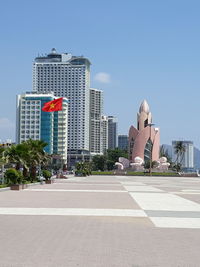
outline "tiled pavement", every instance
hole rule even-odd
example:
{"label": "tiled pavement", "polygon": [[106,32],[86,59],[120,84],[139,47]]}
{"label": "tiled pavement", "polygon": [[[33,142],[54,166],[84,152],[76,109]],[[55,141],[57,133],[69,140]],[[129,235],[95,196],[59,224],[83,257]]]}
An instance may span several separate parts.
{"label": "tiled pavement", "polygon": [[86,267],[113,266],[125,267],[148,266],[200,266],[200,255],[199,251],[200,241],[200,178],[151,177],[91,176],[86,178],[71,178],[67,180],[57,180],[53,185],[36,185],[22,191],[8,191],[0,192],[0,267],[49,266],[82,266]]}

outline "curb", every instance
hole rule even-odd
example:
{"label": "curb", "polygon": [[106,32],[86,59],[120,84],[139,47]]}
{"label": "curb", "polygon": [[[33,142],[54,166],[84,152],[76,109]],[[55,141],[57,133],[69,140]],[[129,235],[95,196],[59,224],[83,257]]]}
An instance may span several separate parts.
{"label": "curb", "polygon": [[10,190],[10,187],[6,187],[4,188],[0,188],[0,192],[3,191],[4,191]]}

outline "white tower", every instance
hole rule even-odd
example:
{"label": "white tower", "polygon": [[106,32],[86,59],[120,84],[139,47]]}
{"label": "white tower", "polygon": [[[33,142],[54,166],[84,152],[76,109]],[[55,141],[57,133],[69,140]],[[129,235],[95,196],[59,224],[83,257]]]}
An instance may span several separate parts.
{"label": "white tower", "polygon": [[91,88],[90,91],[90,150],[91,154],[103,154],[101,138],[101,119],[103,111],[103,91],[97,89]]}
{"label": "white tower", "polygon": [[101,121],[101,136],[102,152],[105,153],[107,151],[108,147],[108,117],[106,116],[102,116]]}

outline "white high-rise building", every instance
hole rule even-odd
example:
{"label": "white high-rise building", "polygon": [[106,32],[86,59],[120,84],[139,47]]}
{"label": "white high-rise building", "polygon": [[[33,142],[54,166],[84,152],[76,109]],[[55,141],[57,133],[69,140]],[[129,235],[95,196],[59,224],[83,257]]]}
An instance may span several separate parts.
{"label": "white high-rise building", "polygon": [[33,91],[40,93],[47,93],[52,92],[59,97],[67,97],[69,100],[68,127],[68,151],[72,154],[89,154],[90,144],[89,138],[90,134],[90,64],[91,64],[89,60],[81,56],[72,56],[71,54],[65,53],[61,54],[57,53],[55,49],[52,49],[51,53],[46,56],[42,56],[36,57],[33,66]]}
{"label": "white high-rise building", "polygon": [[102,116],[101,121],[101,136],[102,140],[101,138],[102,142],[101,140],[102,148],[102,152],[105,153],[107,151],[108,147],[108,117],[106,116]]}
{"label": "white high-rise building", "polygon": [[19,143],[30,139],[35,140],[42,140],[48,144],[45,148],[45,151],[50,154],[57,154],[61,156],[61,159],[64,159],[65,164],[67,160],[67,138],[68,116],[68,100],[65,98],[63,98],[62,111],[50,112],[45,112],[41,110],[45,103],[51,101],[58,98],[51,94],[38,94],[33,92],[29,93],[22,94],[17,96],[16,121],[16,142]]}
{"label": "white high-rise building", "polygon": [[102,136],[101,125],[101,119],[103,111],[103,91],[97,89],[91,88],[90,91],[90,151],[92,155],[99,154],[103,154],[102,143],[102,139],[101,134]]}
{"label": "white high-rise building", "polygon": [[177,158],[177,154],[175,152],[175,147],[177,143],[178,142],[182,142],[183,146],[185,147],[185,151],[183,155],[183,156],[178,158],[178,163],[181,163],[181,167],[184,168],[194,168],[194,149],[193,142],[191,141],[172,141],[172,158],[173,162],[175,162]]}

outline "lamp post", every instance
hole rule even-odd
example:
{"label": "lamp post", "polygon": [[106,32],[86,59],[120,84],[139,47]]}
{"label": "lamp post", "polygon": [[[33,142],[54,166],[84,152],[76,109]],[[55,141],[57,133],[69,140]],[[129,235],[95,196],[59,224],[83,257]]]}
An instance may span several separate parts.
{"label": "lamp post", "polygon": [[[150,164],[149,173],[151,177],[152,175],[152,155],[153,143],[152,141],[152,145],[150,149]],[[146,125],[149,126],[150,130],[150,142],[151,140],[151,127],[155,125],[156,124],[150,123]]]}

